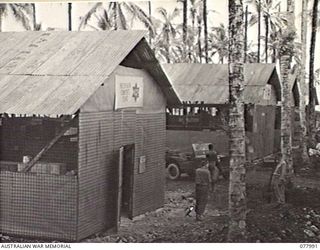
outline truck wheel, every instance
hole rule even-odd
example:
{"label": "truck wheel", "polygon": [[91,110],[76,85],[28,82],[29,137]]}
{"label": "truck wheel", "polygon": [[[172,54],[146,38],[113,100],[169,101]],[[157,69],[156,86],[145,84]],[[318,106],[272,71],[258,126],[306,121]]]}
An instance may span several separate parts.
{"label": "truck wheel", "polygon": [[181,173],[180,169],[178,165],[179,164],[173,163],[169,163],[166,170],[167,170],[167,174],[168,178],[172,180],[176,180],[180,177]]}

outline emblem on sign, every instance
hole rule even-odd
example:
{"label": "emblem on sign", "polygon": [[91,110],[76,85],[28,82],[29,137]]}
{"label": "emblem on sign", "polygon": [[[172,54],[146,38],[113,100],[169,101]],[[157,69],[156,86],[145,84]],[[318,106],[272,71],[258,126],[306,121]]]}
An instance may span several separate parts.
{"label": "emblem on sign", "polygon": [[133,88],[133,93],[132,97],[133,97],[136,102],[139,97],[139,92],[140,88],[137,86],[137,82]]}

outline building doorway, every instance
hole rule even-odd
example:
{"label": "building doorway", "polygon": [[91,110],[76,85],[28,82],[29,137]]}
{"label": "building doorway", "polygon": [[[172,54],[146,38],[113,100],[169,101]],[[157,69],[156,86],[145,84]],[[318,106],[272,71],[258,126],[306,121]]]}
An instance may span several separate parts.
{"label": "building doorway", "polygon": [[133,206],[133,176],[134,170],[135,152],[135,148],[134,144],[130,144],[124,146],[119,149],[119,177],[118,200],[118,216],[119,222],[121,217],[132,219],[133,217],[132,204]]}

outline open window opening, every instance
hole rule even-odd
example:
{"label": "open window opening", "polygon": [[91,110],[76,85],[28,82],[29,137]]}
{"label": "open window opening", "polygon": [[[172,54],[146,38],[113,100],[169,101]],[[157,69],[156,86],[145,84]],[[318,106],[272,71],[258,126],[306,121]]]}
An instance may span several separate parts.
{"label": "open window opening", "polygon": [[0,118],[0,171],[22,172],[27,172],[39,174],[66,175],[77,175],[78,132],[78,117],[66,116],[61,116],[56,118],[35,116],[27,117],[22,117],[3,115]]}

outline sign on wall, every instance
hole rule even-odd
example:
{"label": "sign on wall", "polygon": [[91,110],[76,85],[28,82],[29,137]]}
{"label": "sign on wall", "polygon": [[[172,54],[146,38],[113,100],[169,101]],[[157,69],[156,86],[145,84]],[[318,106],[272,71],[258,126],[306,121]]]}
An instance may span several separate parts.
{"label": "sign on wall", "polygon": [[139,173],[144,173],[146,170],[146,156],[140,156],[139,161]]}
{"label": "sign on wall", "polygon": [[115,78],[115,109],[118,109],[130,107],[142,107],[143,105],[143,78],[141,77],[129,76],[122,76],[116,75]]}

